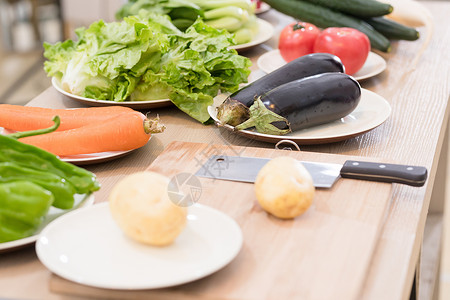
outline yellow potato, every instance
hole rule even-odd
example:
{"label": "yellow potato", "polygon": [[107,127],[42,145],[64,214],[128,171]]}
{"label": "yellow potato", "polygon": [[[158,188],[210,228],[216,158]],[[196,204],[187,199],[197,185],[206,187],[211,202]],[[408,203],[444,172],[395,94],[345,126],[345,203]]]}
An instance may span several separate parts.
{"label": "yellow potato", "polygon": [[113,218],[126,235],[140,242],[151,245],[158,246],[163,246],[171,244],[182,231],[186,223],[187,209],[176,205],[169,200],[168,191],[169,178],[153,172],[139,172],[128,176],[123,179],[114,186],[109,196],[110,210]]}
{"label": "yellow potato", "polygon": [[258,202],[264,210],[279,218],[288,219],[297,217],[306,211],[312,203],[315,193],[315,189],[311,176],[301,163],[295,159],[290,157],[278,157],[269,161],[258,173],[255,183],[255,191]]}

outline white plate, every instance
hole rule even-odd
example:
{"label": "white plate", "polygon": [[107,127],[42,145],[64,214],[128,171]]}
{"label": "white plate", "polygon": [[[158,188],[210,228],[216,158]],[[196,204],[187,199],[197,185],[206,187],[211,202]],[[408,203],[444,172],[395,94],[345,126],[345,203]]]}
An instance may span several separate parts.
{"label": "white plate", "polygon": [[[113,151],[96,153],[65,156],[60,156],[60,160],[71,163],[77,165],[86,165],[105,162],[108,161],[119,158],[128,154],[136,149],[125,151]],[[9,134],[15,132],[10,130],[0,127],[0,134]]]}
{"label": "white plate", "polygon": [[267,4],[268,3],[262,2],[260,3],[260,7],[255,9],[255,14],[260,14],[266,12],[272,8]]}
{"label": "white plate", "polygon": [[270,39],[273,35],[274,33],[274,29],[273,25],[266,21],[262,19],[258,18],[257,21],[258,21],[259,29],[257,34],[253,39],[251,42],[232,46],[228,47],[239,51],[243,51],[255,46],[263,43]]}
{"label": "white plate", "polygon": [[124,106],[129,107],[135,109],[149,109],[169,106],[173,104],[170,99],[166,99],[143,101],[126,101],[120,102],[105,100],[98,100],[87,98],[80,96],[74,95],[64,90],[61,86],[59,80],[54,77],[52,79],[52,84],[55,89],[62,94],[76,101],[92,106]]}
{"label": "white plate", "polygon": [[239,253],[243,241],[241,229],[233,219],[221,212],[212,208],[197,204],[188,208],[189,209],[187,226],[184,230],[171,245],[164,247],[154,247],[136,242],[126,236],[116,224],[111,216],[108,202],[104,202],[88,208],[75,211],[56,220],[44,229],[36,243],[36,251],[39,259],[46,267],[56,274],[66,279],[82,284],[101,288],[122,289],[146,289],[167,287],[181,284],[199,279],[217,271],[226,265]]}
{"label": "white plate", "polygon": [[[374,76],[380,73],[386,69],[386,61],[379,55],[373,52],[370,52],[366,61],[362,68],[359,71],[352,75],[356,80],[361,80],[369,78]],[[282,58],[278,49],[276,49],[265,53],[259,57],[257,61],[257,65],[260,69],[266,73],[269,73],[273,71],[286,64],[286,61]]]}
{"label": "white plate", "polygon": [[77,165],[86,165],[105,162],[108,161],[119,158],[128,154],[134,150],[130,150],[126,151],[115,151],[95,153],[89,154],[85,154],[65,156],[60,157],[61,160],[67,162]]}
{"label": "white plate", "polygon": [[94,197],[92,194],[88,195],[83,195],[75,194],[75,203],[73,208],[69,210],[64,210],[56,208],[52,206],[40,227],[37,231],[35,235],[21,239],[13,241],[8,242],[0,243],[0,253],[12,251],[23,247],[33,243],[38,239],[38,235],[43,229],[46,226],[52,221],[64,214],[77,209],[83,207],[91,206],[94,202]]}
{"label": "white plate", "polygon": [[[375,93],[362,88],[362,95],[358,105],[353,112],[341,119],[328,123],[300,130],[282,136],[274,135],[264,134],[248,130],[234,131],[234,127],[229,125],[222,126],[231,131],[249,138],[266,142],[276,143],[282,140],[290,140],[300,145],[321,144],[340,141],[357,136],[375,128],[383,123],[389,116],[391,112],[391,108],[388,102],[382,97]],[[220,103],[215,102],[215,106],[209,106],[208,111],[210,115],[220,127],[221,125],[217,118],[216,108]]]}

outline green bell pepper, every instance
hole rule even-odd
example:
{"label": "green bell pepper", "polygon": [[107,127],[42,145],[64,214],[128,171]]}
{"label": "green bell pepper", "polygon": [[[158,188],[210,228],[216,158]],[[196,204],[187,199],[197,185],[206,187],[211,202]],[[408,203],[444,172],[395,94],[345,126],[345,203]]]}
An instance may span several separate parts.
{"label": "green bell pepper", "polygon": [[97,190],[101,187],[94,174],[84,169],[63,161],[53,154],[34,146],[22,143],[16,139],[32,135],[43,134],[54,131],[59,125],[59,116],[54,118],[55,125],[46,129],[15,133],[7,136],[0,134],[0,162],[12,162],[25,167],[41,171],[49,172],[57,175],[63,178],[72,184],[78,194],[86,194]]}
{"label": "green bell pepper", "polygon": [[16,181],[29,181],[34,183],[51,192],[55,199],[52,206],[62,209],[69,209],[73,207],[74,201],[75,188],[67,181],[63,178],[55,174],[43,171],[36,170],[19,165],[15,163],[7,162],[0,162],[0,183]]}
{"label": "green bell pepper", "polygon": [[53,194],[41,187],[31,182],[23,181],[13,181],[15,182],[0,183],[0,243],[11,241],[27,237],[33,235],[42,223],[48,211],[54,200]]}

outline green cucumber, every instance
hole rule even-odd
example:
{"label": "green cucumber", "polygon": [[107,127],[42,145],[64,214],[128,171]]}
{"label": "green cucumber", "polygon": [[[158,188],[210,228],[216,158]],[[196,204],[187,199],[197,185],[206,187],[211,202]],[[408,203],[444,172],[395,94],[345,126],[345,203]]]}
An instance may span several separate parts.
{"label": "green cucumber", "polygon": [[365,21],[385,36],[390,39],[408,40],[411,41],[417,40],[420,36],[418,31],[415,28],[406,26],[389,19],[381,17],[377,17],[373,18],[365,19]]}
{"label": "green cucumber", "polygon": [[393,7],[389,4],[380,2],[375,0],[306,0],[309,2],[342,12],[351,15],[358,17],[365,18],[382,16],[390,13],[393,11]]}
{"label": "green cucumber", "polygon": [[354,28],[366,34],[370,41],[372,48],[385,52],[390,52],[390,44],[389,40],[370,25],[362,20],[330,9],[326,7],[303,1],[297,0],[263,0],[273,8],[287,15],[315,25],[322,28],[333,27],[349,27]]}

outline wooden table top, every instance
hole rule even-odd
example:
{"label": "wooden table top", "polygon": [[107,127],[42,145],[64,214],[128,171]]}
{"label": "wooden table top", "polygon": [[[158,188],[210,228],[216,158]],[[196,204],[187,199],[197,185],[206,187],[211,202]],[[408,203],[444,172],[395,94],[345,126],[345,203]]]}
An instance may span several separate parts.
{"label": "wooden table top", "polygon": [[[423,188],[415,188],[393,184],[390,206],[365,282],[358,299],[408,299],[422,240],[423,232],[448,118],[448,105],[450,86],[450,35],[447,18],[450,14],[450,3],[442,1],[423,2],[433,15],[435,24],[429,44],[424,44],[428,33],[426,28],[419,28],[422,38],[415,42],[400,41],[392,43],[392,51],[388,54],[376,52],[387,61],[387,68],[383,73],[361,82],[362,87],[378,94],[386,99],[392,107],[392,113],[388,120],[373,130],[359,136],[340,142],[330,144],[301,146],[301,151],[307,151],[379,158],[406,164],[426,166],[429,171],[429,179]],[[268,148],[274,148],[273,144],[249,140],[212,125],[205,127],[173,107],[153,109],[152,113],[158,113],[168,129],[162,134],[154,135],[149,144],[119,159],[85,167],[97,175],[102,185],[101,190],[95,193],[96,202],[106,201],[111,187],[120,179],[129,174],[146,169],[171,141],[199,142],[212,144],[233,145]],[[8,253],[0,254],[0,296],[10,298],[65,299],[69,297],[50,292],[48,285],[51,274],[37,259],[33,247]],[[51,87],[30,101],[28,105],[55,108],[83,107],[83,104],[64,97]],[[254,63],[252,69],[254,78],[263,75],[256,65],[257,58],[265,52],[276,48],[278,40],[276,35],[268,41],[242,54],[251,58]],[[277,33],[292,19],[272,10],[260,16],[274,25]]]}

